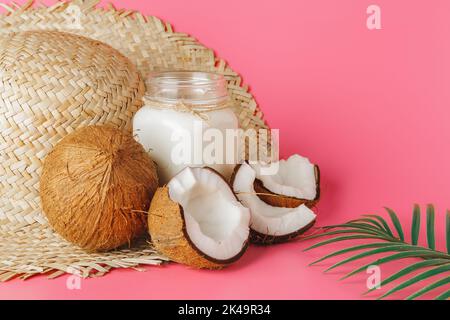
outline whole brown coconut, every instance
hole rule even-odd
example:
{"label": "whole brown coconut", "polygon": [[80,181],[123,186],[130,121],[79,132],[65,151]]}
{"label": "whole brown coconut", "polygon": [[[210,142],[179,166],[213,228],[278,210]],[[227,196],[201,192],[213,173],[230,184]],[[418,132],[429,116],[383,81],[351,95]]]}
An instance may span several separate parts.
{"label": "whole brown coconut", "polygon": [[158,179],[154,163],[139,143],[129,134],[108,126],[89,126],[78,130],[62,139],[45,159],[40,184],[40,193],[43,209],[52,227],[64,238],[88,251],[106,251],[130,243],[133,239],[142,235],[146,230],[147,211],[154,193],[158,185]]}

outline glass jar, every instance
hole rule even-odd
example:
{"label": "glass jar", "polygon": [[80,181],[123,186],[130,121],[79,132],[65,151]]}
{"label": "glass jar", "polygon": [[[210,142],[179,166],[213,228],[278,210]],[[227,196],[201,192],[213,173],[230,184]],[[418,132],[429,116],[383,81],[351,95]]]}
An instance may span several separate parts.
{"label": "glass jar", "polygon": [[226,81],[223,76],[215,73],[187,71],[154,72],[147,82],[147,91],[144,101],[144,105],[135,115],[133,121],[133,132],[135,137],[144,147],[157,164],[160,183],[165,184],[175,175],[187,166],[207,166],[211,167],[220,173],[227,179],[231,176],[237,157],[238,148],[234,146],[235,141],[227,137],[227,131],[232,130],[236,131],[239,126],[227,89]]}

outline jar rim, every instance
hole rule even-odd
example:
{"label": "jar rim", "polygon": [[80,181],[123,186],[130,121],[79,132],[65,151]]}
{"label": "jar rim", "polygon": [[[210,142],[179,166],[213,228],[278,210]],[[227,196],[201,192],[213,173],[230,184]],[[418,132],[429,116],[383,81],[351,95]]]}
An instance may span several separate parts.
{"label": "jar rim", "polygon": [[161,71],[150,73],[147,83],[147,90],[146,95],[149,100],[161,101],[171,103],[175,103],[180,100],[194,104],[212,104],[222,102],[229,97],[227,87],[227,83],[224,76],[218,73],[198,71],[172,71]]}
{"label": "jar rim", "polygon": [[221,85],[225,85],[225,79],[223,75],[217,73],[200,71],[190,71],[180,70],[178,71],[163,71],[151,72],[149,76],[149,81],[152,85],[177,86],[198,86]]}

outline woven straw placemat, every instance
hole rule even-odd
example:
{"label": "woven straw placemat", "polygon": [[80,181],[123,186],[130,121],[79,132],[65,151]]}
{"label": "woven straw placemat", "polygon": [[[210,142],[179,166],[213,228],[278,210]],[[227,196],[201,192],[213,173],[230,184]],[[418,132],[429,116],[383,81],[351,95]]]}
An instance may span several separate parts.
{"label": "woven straw placemat", "polygon": [[[115,9],[111,4],[107,9],[97,7],[98,1],[89,1],[76,0],[69,2],[59,2],[52,6],[34,5],[32,0],[22,6],[0,4],[8,12],[0,17],[0,35],[21,31],[40,30],[50,30],[63,31],[84,36],[106,43],[119,51],[135,64],[144,80],[151,71],[170,70],[190,70],[211,71],[223,74],[227,80],[230,93],[237,106],[236,111],[242,128],[266,128],[261,112],[247,87],[243,85],[240,77],[221,59],[216,57],[211,49],[206,48],[186,34],[174,32],[171,25],[152,16],[144,16],[137,12]],[[143,238],[142,243],[130,249],[113,251],[108,253],[87,253],[63,240],[50,229],[44,216],[38,208],[35,212],[24,211],[19,208],[7,210],[0,206],[0,282],[16,278],[25,279],[36,274],[45,274],[50,277],[56,277],[66,273],[78,274],[84,277],[100,276],[115,268],[134,268],[140,270],[138,265],[149,265],[160,264],[166,259],[154,251]],[[24,184],[23,188],[28,188],[28,198],[36,200],[38,189],[36,183]],[[3,183],[0,188],[8,188]]]}

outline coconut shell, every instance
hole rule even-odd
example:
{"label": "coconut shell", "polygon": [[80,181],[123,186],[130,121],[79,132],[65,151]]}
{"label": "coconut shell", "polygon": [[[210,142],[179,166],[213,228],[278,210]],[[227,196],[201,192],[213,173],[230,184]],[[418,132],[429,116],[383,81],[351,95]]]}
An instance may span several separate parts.
{"label": "coconut shell", "polygon": [[[312,208],[319,202],[320,198],[320,171],[319,167],[315,164],[316,191],[317,190],[316,196],[314,200],[300,199],[296,198],[277,194],[272,192],[266,188],[263,184],[261,180],[255,178],[254,184],[254,188],[255,192],[259,198],[267,204],[276,207],[295,208],[303,204],[305,204],[308,208]],[[238,171],[242,164],[239,164],[235,166],[234,170],[230,179],[230,185],[233,185],[236,175]]]}
{"label": "coconut shell", "polygon": [[250,233],[250,240],[253,244],[260,245],[269,245],[287,242],[293,240],[308,230],[315,224],[316,220],[314,219],[313,221],[304,227],[292,233],[280,236],[275,236],[271,235],[263,234],[252,229]]}
{"label": "coconut shell", "polygon": [[[320,198],[320,172],[319,167],[315,164],[316,189],[317,191],[315,200],[300,199],[292,197],[276,194],[267,189],[259,179],[255,179],[254,184],[253,184],[255,192],[260,199],[267,204],[274,207],[296,208],[304,204],[311,209],[316,205]],[[268,245],[287,242],[294,239],[308,230],[315,224],[316,220],[314,220],[304,227],[292,233],[279,236],[264,234],[254,230],[250,227],[250,242],[257,245]],[[230,180],[231,187],[234,183],[235,177],[241,166],[239,163],[235,168]]]}
{"label": "coconut shell", "polygon": [[73,132],[60,141],[45,159],[40,182],[40,193],[42,206],[50,224],[62,237],[88,251],[105,251],[124,245],[130,245],[133,239],[144,235],[147,225],[147,212],[152,197],[158,185],[158,181],[155,164],[140,144],[133,139],[132,135],[111,127],[103,126],[88,126]]}
{"label": "coconut shell", "polygon": [[218,260],[208,256],[201,252],[190,240],[186,230],[183,209],[179,204],[171,200],[169,194],[169,188],[166,186],[157,189],[150,206],[148,218],[148,225],[152,243],[156,250],[160,252],[176,262],[188,265],[195,268],[220,269],[232,263],[240,258],[247,248],[248,243],[246,243],[240,254],[229,260]]}
{"label": "coconut shell", "polygon": [[314,168],[315,169],[316,189],[317,191],[315,199],[312,200],[302,199],[277,194],[272,192],[265,187],[261,180],[255,178],[254,187],[255,191],[260,199],[271,206],[291,208],[295,208],[303,204],[312,209],[318,202],[320,198],[320,172],[319,168],[316,164]]}

